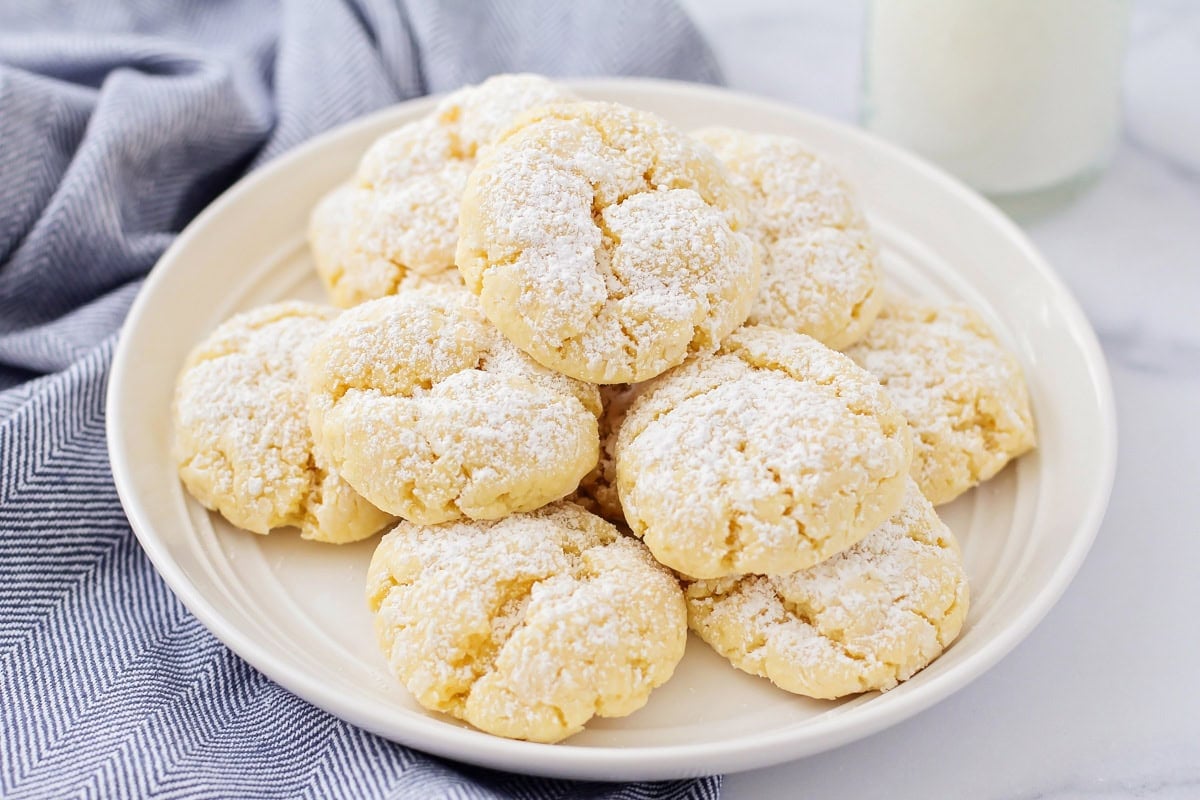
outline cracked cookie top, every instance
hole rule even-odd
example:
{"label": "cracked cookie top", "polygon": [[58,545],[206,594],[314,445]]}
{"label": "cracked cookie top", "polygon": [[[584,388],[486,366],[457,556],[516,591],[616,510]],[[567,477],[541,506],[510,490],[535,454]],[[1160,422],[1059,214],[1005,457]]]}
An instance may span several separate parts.
{"label": "cracked cookie top", "polygon": [[744,200],[712,152],[651,114],[616,104],[592,102],[551,106],[527,114],[497,140],[472,170],[462,202],[457,262],[468,288],[479,296],[485,313],[509,339],[543,365],[593,384],[644,381],[683,361],[691,353],[710,352],[746,318],[757,289],[759,256],[745,229]]}
{"label": "cracked cookie top", "polygon": [[841,349],[860,339],[870,327],[882,304],[882,274],[866,221],[847,182],[827,160],[811,152],[794,138],[778,135],[756,134],[725,128],[707,128],[692,134],[714,150],[746,197],[750,223],[748,231],[762,248],[763,261],[760,291],[746,322],[781,327],[810,335],[833,349]]}
{"label": "cracked cookie top", "polygon": [[732,333],[716,354],[695,357],[644,386],[621,424],[616,445],[616,479],[627,523],[661,562],[692,578],[714,578],[746,573],[787,573],[810,566],[857,542],[899,507],[910,464],[911,442],[907,425],[874,378],[845,357],[807,336],[775,328],[754,325]]}
{"label": "cracked cookie top", "polygon": [[856,545],[813,567],[789,574],[768,576],[750,575],[696,582],[685,587],[690,627],[737,668],[766,678],[787,691],[827,700],[858,692],[890,689],[930,663],[958,636],[968,609],[968,588],[956,541],[912,480],[908,480],[901,510]]}
{"label": "cracked cookie top", "polygon": [[307,421],[305,388],[301,373],[314,340],[338,313],[333,309],[296,301],[273,304],[232,317],[192,350],[177,381],[173,408],[175,428],[173,450],[179,473],[190,494],[240,528],[263,534],[276,527],[297,526],[304,538],[341,544],[371,536],[391,519],[351,489],[312,440]]}
{"label": "cracked cookie top", "polygon": [[878,378],[912,428],[914,441],[913,475],[926,496],[936,505],[951,501],[966,490],[994,476],[1010,460],[1035,447],[1035,432],[1028,392],[1020,366],[975,311],[964,305],[935,306],[896,300],[890,301],[864,340],[845,353]]}
{"label": "cracked cookie top", "polygon": [[619,533],[612,525],[567,501],[493,522],[459,522],[433,528],[401,523],[380,542],[368,572],[367,599],[375,615],[377,638],[392,671],[424,707],[451,714],[491,734],[543,742],[557,741],[579,731],[592,716],[624,716],[643,706],[651,690],[668,680],[683,654],[686,637],[686,614],[680,586],[670,572],[656,563],[640,542]]}
{"label": "cracked cookie top", "polygon": [[411,521],[434,524],[462,517],[488,519],[535,508],[568,495],[598,460],[597,416],[601,410],[597,388],[543,368],[512,346],[482,315],[473,296],[461,290],[422,288],[365,303],[349,310],[332,322],[311,350],[308,374],[310,421],[314,437],[349,483],[379,507]]}
{"label": "cracked cookie top", "polygon": [[310,218],[309,239],[317,269],[335,305],[347,307],[427,282],[459,283],[454,263],[460,200],[478,153],[522,112],[545,105],[576,100],[572,92],[536,75],[499,75],[447,95],[429,116],[402,126],[378,139],[363,156],[352,182],[336,189],[319,202]]}

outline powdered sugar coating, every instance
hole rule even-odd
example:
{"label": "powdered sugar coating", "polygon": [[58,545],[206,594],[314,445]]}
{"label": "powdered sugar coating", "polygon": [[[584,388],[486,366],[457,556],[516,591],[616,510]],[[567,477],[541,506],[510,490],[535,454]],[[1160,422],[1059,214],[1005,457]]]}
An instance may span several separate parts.
{"label": "powdered sugar coating", "polygon": [[589,511],[617,524],[626,524],[619,497],[616,478],[616,444],[620,426],[628,409],[638,394],[639,385],[616,384],[599,387],[604,411],[599,420],[600,452],[598,465],[583,478],[572,500]]}
{"label": "powdered sugar coating", "polygon": [[751,575],[692,583],[686,589],[690,627],[738,668],[766,678],[787,691],[822,699],[894,687],[933,661],[959,635],[969,604],[968,585],[954,537],[910,479],[901,509],[858,544],[809,569],[785,575],[763,576]]}
{"label": "powdered sugar coating", "polygon": [[415,289],[350,308],[330,326],[314,346],[309,363],[309,409],[313,435],[352,486],[381,508],[411,521],[433,524],[460,518],[491,519],[538,507],[568,495],[598,460],[597,416],[601,411],[597,388],[542,368],[508,343],[482,315],[473,296],[460,290]]}
{"label": "powdered sugar coating", "polygon": [[237,315],[224,323],[192,351],[177,381],[173,409],[175,426],[174,453],[180,476],[189,492],[205,506],[218,512],[238,527],[264,535],[276,527],[298,526],[304,538],[336,543],[355,541],[374,534],[392,519],[354,492],[313,443],[308,427],[305,388],[300,374],[313,342],[337,312],[332,309],[295,301],[275,304]]}
{"label": "powdered sugar coating", "polygon": [[747,198],[750,223],[748,231],[763,249],[762,285],[747,322],[782,327],[812,336],[833,349],[841,349],[862,338],[882,305],[881,276],[875,247],[862,213],[847,183],[830,162],[806,149],[797,139],[779,135],[754,134],[726,128],[708,128],[693,134],[715,151]]}
{"label": "powdered sugar coating", "polygon": [[460,522],[431,528],[402,522],[380,542],[369,570],[366,597],[375,617],[378,640],[393,673],[425,708],[449,713],[495,735],[545,742],[557,741],[579,731],[592,716],[625,716],[644,705],[652,689],[667,681],[683,654],[686,640],[686,613],[680,588],[673,575],[656,563],[640,542],[620,534],[611,524],[564,501],[528,514],[516,514],[495,522]]}
{"label": "powdered sugar coating", "polygon": [[435,115],[439,122],[454,132],[463,155],[477,157],[507,130],[521,114],[539,108],[578,101],[579,97],[564,87],[540,75],[528,73],[493,75],[476,86],[468,87],[449,94],[438,106]]}
{"label": "powdered sugar coating", "polygon": [[456,242],[457,199],[465,182],[465,171],[456,183],[447,184],[443,175],[412,182],[401,191],[379,192],[352,184],[342,185],[321,199],[311,215],[308,235],[314,263],[332,301],[339,307],[350,307],[370,299],[395,294],[405,289],[428,285],[462,285],[458,271],[447,265],[446,252],[452,253]]}
{"label": "powdered sugar coating", "polygon": [[477,153],[522,112],[546,104],[575,100],[574,94],[537,75],[499,75],[446,96],[429,116],[401,127],[377,140],[363,156],[352,183],[331,192],[317,205],[310,220],[309,239],[319,274],[336,305],[347,307],[427,282],[460,283],[454,263],[460,200]]}
{"label": "powdered sugar coating", "polygon": [[549,368],[595,383],[624,383],[646,380],[681,362],[691,352],[710,352],[746,317],[758,283],[758,256],[750,239],[741,231],[746,221],[742,198],[712,153],[653,115],[611,103],[577,103],[544,108],[522,117],[478,162],[463,197],[457,263],[469,289],[480,296],[485,314],[520,348]]}
{"label": "powdered sugar coating", "polygon": [[806,336],[766,326],[750,326],[732,333],[715,355],[695,357],[643,387],[620,427],[616,448],[616,474],[621,503],[628,524],[662,563],[695,578],[713,578],[748,573],[784,573],[806,568],[857,542],[899,508],[910,464],[911,444],[908,426],[874,379],[844,356]]}
{"label": "powdered sugar coating", "polygon": [[898,409],[906,416],[914,433],[913,474],[925,495],[936,505],[949,502],[968,489],[994,476],[1010,460],[1035,447],[1035,429],[1026,385],[1019,365],[975,311],[964,305],[933,306],[892,299],[863,341],[845,352],[859,364],[878,377]]}

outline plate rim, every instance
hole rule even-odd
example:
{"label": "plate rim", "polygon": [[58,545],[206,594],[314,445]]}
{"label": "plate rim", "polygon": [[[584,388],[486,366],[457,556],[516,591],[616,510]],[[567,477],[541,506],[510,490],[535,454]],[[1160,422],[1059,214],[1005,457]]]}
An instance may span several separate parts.
{"label": "plate rim", "polygon": [[[1101,420],[1099,480],[1082,505],[1064,557],[1019,614],[938,679],[893,701],[823,722],[819,741],[806,741],[805,726],[700,743],[627,747],[604,745],[576,747],[509,740],[448,724],[431,717],[401,722],[410,740],[403,745],[484,766],[553,777],[611,780],[649,780],[741,771],[778,764],[826,751],[882,730],[936,704],[985,673],[1029,635],[1062,596],[1090,550],[1106,512],[1115,477],[1118,445],[1116,409],[1108,367],[1095,333],[1073,294],[1020,228],[975,191],[931,163],[850,124],[825,117],[772,98],[716,86],[647,78],[585,78],[561,80],[567,86],[598,94],[635,88],[704,100],[719,95],[819,127],[902,162],[954,196],[1006,236],[1027,262],[1055,291],[1092,384],[1092,396]],[[388,740],[399,741],[394,730],[384,730],[374,721],[338,705],[336,690],[276,659],[269,650],[224,621],[224,617],[190,581],[158,540],[136,492],[135,472],[123,447],[124,431],[120,409],[125,401],[123,388],[134,365],[132,335],[171,262],[196,239],[209,220],[265,179],[300,164],[309,152],[358,128],[369,128],[400,112],[432,107],[438,94],[404,101],[356,119],[311,138],[233,184],[196,216],[174,240],[150,271],[122,324],[111,367],[105,402],[105,429],[115,486],[127,518],[142,547],[169,588],[210,633],[256,669],[297,696],[331,714]]]}

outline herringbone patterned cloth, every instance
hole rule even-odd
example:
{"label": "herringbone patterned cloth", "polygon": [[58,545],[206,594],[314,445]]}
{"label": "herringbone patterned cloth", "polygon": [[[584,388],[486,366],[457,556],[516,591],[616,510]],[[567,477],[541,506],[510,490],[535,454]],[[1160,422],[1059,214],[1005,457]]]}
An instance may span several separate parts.
{"label": "herringbone patterned cloth", "polygon": [[493,72],[527,70],[556,74],[639,74],[706,80],[718,77],[709,52],[686,17],[669,0],[507,2],[364,0],[206,0],[3,0],[0,7],[0,798],[41,798],[713,797],[717,780],[650,785],[587,785],[498,774],[445,762],[373,737],[308,705],[258,674],[209,635],[160,581],[128,528],[112,484],[103,426],[105,381],[118,327],[145,273],[188,220],[238,176],[322,130],[403,98],[476,81]]}

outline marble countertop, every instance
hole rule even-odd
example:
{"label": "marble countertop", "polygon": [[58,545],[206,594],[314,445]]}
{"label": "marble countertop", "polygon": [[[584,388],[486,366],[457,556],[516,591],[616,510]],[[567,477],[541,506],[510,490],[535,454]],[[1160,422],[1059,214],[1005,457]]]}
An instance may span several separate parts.
{"label": "marble countertop", "polygon": [[[1125,73],[1125,128],[1119,150],[1101,182],[1072,206],[1024,227],[1075,293],[1099,335],[1112,375],[1119,417],[1120,453],[1114,493],[1096,544],[1067,593],[1036,630],[994,669],[940,705],[877,735],[834,751],[781,766],[727,777],[723,796],[734,800],[777,796],[823,798],[985,798],[1074,800],[1078,798],[1200,798],[1200,490],[1200,75],[1200,3],[1190,0],[1137,0]],[[857,112],[864,4],[798,0],[686,0],[687,7],[713,43],[731,87],[788,101],[835,118],[854,120]]]}

